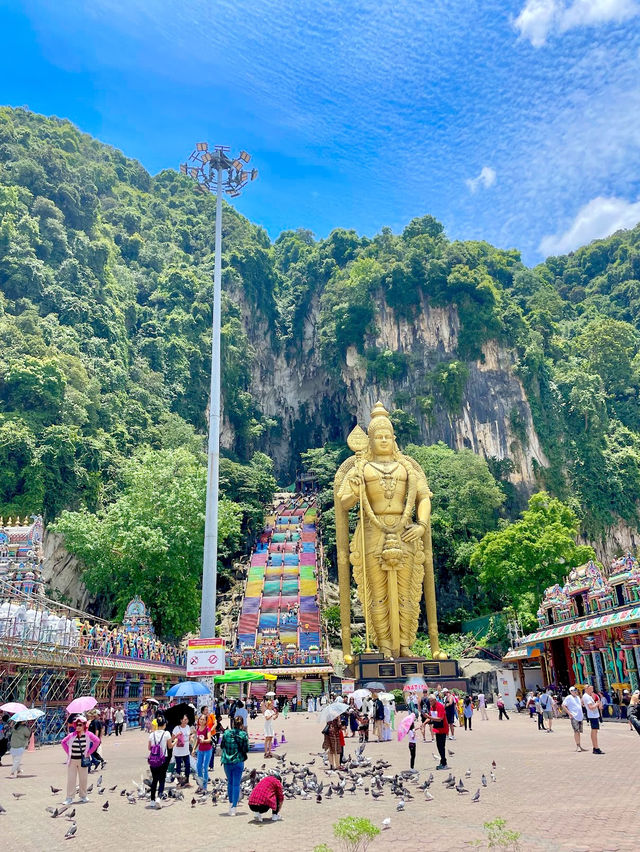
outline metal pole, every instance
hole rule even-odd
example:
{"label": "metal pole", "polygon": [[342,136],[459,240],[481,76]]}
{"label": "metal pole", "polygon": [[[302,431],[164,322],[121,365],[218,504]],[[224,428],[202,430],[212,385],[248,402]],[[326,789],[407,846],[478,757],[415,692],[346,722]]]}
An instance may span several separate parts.
{"label": "metal pole", "polygon": [[210,399],[209,405],[208,465],[204,547],[200,638],[215,638],[216,610],[218,516],[219,460],[221,406],[220,389],[221,383],[220,362],[221,311],[222,176],[223,171],[220,163],[217,170],[214,276],[213,314]]}

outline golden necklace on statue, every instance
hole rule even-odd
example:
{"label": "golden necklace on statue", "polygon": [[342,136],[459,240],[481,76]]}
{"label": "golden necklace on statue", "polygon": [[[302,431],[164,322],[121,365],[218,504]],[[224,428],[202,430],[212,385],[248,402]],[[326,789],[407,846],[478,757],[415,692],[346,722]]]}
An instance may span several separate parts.
{"label": "golden necklace on statue", "polygon": [[384,496],[388,503],[390,503],[394,497],[397,485],[397,477],[392,476],[399,467],[399,462],[394,463],[391,468],[381,467],[373,462],[369,462],[370,466],[375,469],[379,476],[379,480]]}

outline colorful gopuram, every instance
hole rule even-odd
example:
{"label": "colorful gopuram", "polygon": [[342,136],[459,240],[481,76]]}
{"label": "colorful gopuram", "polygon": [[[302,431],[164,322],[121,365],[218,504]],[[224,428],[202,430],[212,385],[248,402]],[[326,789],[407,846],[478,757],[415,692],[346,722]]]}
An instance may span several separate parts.
{"label": "colorful gopuram", "polygon": [[608,570],[601,569],[594,561],[572,569],[563,585],[556,584],[546,589],[538,611],[539,629],[523,638],[517,647],[507,654],[503,660],[518,663],[521,683],[524,690],[523,663],[539,659],[542,685],[553,684],[560,687],[592,685],[598,690],[640,689],[640,567],[636,558],[629,553],[612,562]]}

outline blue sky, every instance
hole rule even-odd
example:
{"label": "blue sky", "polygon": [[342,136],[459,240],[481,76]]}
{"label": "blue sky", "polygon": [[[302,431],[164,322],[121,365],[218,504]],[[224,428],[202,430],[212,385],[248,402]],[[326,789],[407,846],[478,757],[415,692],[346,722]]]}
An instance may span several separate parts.
{"label": "blue sky", "polygon": [[62,0],[4,0],[0,9],[0,102],[69,118],[79,127],[141,160],[150,172],[177,167],[199,139],[250,150],[261,176],[236,203],[239,210],[275,236],[285,228],[306,227],[323,237],[337,226],[372,235],[386,225],[399,232],[412,217],[430,213],[442,221],[450,238],[485,239],[501,247],[518,247],[529,264],[640,221],[640,0],[301,0],[92,0],[84,4]]}

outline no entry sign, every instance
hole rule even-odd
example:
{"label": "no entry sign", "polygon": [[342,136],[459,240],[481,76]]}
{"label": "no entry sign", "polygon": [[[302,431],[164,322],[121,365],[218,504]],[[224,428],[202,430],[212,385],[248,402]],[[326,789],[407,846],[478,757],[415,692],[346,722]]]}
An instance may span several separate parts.
{"label": "no entry sign", "polygon": [[188,641],[187,662],[187,676],[195,677],[202,676],[212,676],[224,674],[225,670],[225,639],[194,639]]}

